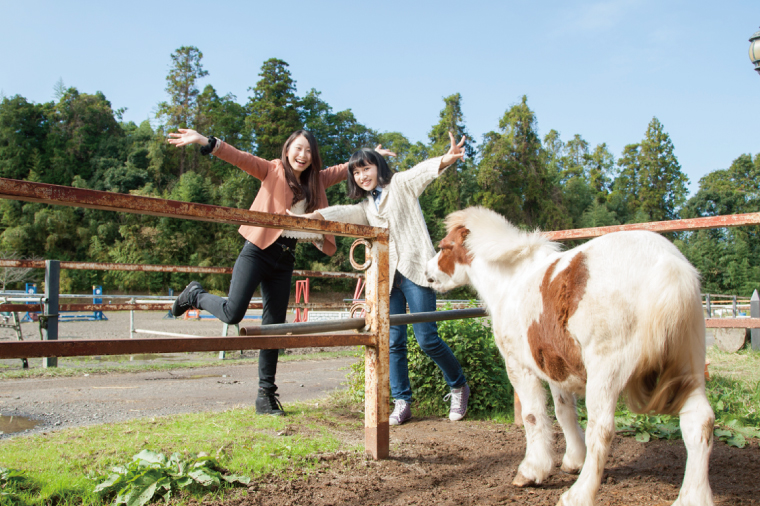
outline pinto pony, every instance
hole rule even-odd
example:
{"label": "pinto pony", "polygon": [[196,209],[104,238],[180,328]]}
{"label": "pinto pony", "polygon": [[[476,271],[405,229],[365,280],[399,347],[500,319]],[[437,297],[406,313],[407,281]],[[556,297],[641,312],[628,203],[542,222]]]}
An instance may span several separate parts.
{"label": "pinto pony", "polygon": [[[436,290],[445,291],[467,284],[474,286],[491,314],[495,340],[505,360],[509,377],[522,403],[527,443],[526,454],[512,483],[519,487],[540,484],[549,476],[554,465],[552,424],[547,414],[545,391],[540,381],[549,382],[557,419],[567,440],[561,470],[580,474],[573,486],[562,495],[558,505],[593,506],[615,430],[614,411],[621,392],[634,412],[678,414],[688,457],[684,480],[675,506],[713,506],[708,477],[708,460],[712,449],[714,416],[706,397],[704,384],[705,328],[698,272],[667,239],[648,231],[613,232],[565,252],[538,232],[522,232],[497,213],[477,206],[447,216],[447,236],[440,242],[440,251],[427,263],[426,276]],[[585,395],[588,416],[585,440],[576,416],[576,397]]]}

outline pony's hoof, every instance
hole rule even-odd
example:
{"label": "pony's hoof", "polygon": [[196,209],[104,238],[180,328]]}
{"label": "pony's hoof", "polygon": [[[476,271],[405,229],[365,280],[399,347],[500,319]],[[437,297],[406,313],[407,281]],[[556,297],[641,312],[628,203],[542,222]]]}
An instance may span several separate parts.
{"label": "pony's hoof", "polygon": [[513,481],[512,484],[513,485],[520,488],[535,485],[536,483],[535,481],[524,476],[522,473],[518,472]]}
{"label": "pony's hoof", "polygon": [[579,474],[581,470],[582,466],[580,467],[571,466],[563,463],[560,468],[561,471],[568,474],[575,475]]}

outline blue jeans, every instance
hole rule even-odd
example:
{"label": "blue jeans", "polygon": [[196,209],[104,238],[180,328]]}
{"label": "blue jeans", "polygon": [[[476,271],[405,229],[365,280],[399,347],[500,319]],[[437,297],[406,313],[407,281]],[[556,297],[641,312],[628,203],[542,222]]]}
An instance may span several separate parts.
{"label": "blue jeans", "polygon": [[[458,361],[449,347],[438,335],[436,322],[426,322],[413,324],[415,338],[423,351],[436,363],[443,373],[446,382],[450,388],[458,388],[466,384],[466,378]],[[394,278],[390,299],[390,315],[406,314],[407,302],[411,313],[436,311],[436,293],[430,288],[420,286],[409,280],[397,271]],[[390,326],[390,380],[392,397],[397,400],[412,401],[412,393],[408,371],[407,346],[407,325]]]}
{"label": "blue jeans", "polygon": [[[263,302],[262,325],[285,323],[290,293],[291,279],[295,260],[294,253],[296,239],[281,238],[263,251],[247,240],[234,265],[230,287],[227,299],[204,292],[198,295],[195,306],[211,313],[225,323],[235,324],[241,321],[245,315],[254,292],[260,284]],[[259,350],[259,387],[271,392],[276,391],[275,379],[278,360],[279,350]]]}

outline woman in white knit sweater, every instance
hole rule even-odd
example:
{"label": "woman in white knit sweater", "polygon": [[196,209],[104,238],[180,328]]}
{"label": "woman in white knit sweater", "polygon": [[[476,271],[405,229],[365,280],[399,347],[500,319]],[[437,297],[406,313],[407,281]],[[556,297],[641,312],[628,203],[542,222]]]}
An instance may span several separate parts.
{"label": "woman in white knit sweater", "polygon": [[[424,273],[426,262],[436,254],[426,226],[418,198],[428,185],[449,166],[464,156],[462,149],[465,137],[458,143],[450,132],[451,146],[446,155],[427,160],[406,171],[393,174],[382,157],[372,149],[362,149],[351,156],[348,166],[348,191],[351,198],[364,200],[355,205],[331,206],[301,217],[389,228],[389,262],[391,285],[390,314],[405,314],[407,302],[411,313],[436,311],[436,295],[427,281]],[[461,420],[466,413],[469,396],[469,388],[460,365],[450,348],[438,335],[436,322],[413,324],[415,336],[421,348],[440,368],[452,392],[445,397],[451,399],[450,416],[451,421]],[[390,327],[390,373],[391,393],[395,401],[394,410],[390,417],[390,425],[399,425],[411,419],[412,393],[408,373],[406,324]]]}

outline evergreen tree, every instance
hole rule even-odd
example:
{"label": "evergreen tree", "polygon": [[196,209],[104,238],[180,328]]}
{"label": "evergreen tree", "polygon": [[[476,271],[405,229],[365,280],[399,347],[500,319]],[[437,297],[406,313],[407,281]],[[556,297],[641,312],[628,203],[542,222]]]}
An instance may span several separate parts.
{"label": "evergreen tree", "polygon": [[654,221],[678,219],[678,208],[685,202],[688,191],[687,187],[688,177],[683,173],[674,153],[674,148],[669,136],[657,118],[653,118],[648,127],[645,139],[641,142],[640,162],[642,182],[641,187],[641,208]]}
{"label": "evergreen tree", "polygon": [[[473,146],[474,141],[466,129],[461,105],[462,99],[458,92],[443,99],[445,104],[439,115],[439,122],[433,126],[428,135],[429,143],[429,152],[434,156],[440,156],[446,153],[450,146],[450,131],[458,141],[464,136],[468,137],[464,146],[466,158],[452,167],[443,172],[423,195],[421,202],[423,209],[429,208],[439,221],[452,212],[467,206],[472,198],[473,182],[475,177],[474,160],[476,152]],[[442,225],[437,225],[431,230],[431,234],[435,240],[441,239]]]}
{"label": "evergreen tree", "polygon": [[0,177],[16,179],[26,179],[32,170],[38,172],[48,165],[50,156],[47,150],[47,137],[53,122],[53,103],[41,104],[30,103],[23,97],[16,95],[9,98],[3,98],[0,104]]}
{"label": "evergreen tree", "polygon": [[624,216],[626,222],[660,221],[678,218],[678,209],[684,202],[688,192],[687,188],[688,178],[682,171],[674,152],[674,148],[669,136],[657,118],[653,118],[648,126],[645,138],[641,143],[626,146],[622,155],[618,162],[620,173],[614,184],[614,195],[610,198],[617,208],[619,216]]}
{"label": "evergreen tree", "polygon": [[253,88],[249,88],[253,93],[245,107],[249,115],[246,119],[246,124],[253,133],[257,148],[256,154],[262,158],[269,160],[277,159],[281,157],[283,145],[292,132],[302,127],[301,118],[299,112],[300,101],[296,95],[296,82],[292,79],[287,62],[273,58],[264,62],[259,75],[261,78]]}
{"label": "evergreen tree", "polygon": [[612,184],[614,176],[615,162],[614,156],[607,150],[606,142],[596,146],[593,152],[589,155],[588,162],[588,182],[594,192],[595,203],[602,204],[606,203],[608,196],[612,189]]}
{"label": "evergreen tree", "polygon": [[[166,91],[171,99],[167,102],[161,102],[158,106],[157,117],[163,120],[165,131],[174,130],[178,128],[195,128],[198,111],[197,101],[199,93],[197,85],[198,80],[208,75],[208,72],[204,70],[201,61],[203,55],[199,49],[193,46],[182,46],[171,55],[172,64],[166,78],[167,84]],[[187,170],[193,170],[197,167],[198,157],[197,150],[191,150],[191,159],[188,165],[187,150],[178,150],[178,175],[182,174]]]}
{"label": "evergreen tree", "polygon": [[527,106],[527,97],[523,96],[521,102],[511,107],[499,122],[500,132],[490,132],[486,134],[481,149],[481,158],[477,179],[482,189],[477,198],[481,204],[502,214],[514,223],[526,225],[531,228],[539,227],[548,230],[566,228],[570,221],[560,207],[561,195],[559,188],[553,185],[553,179],[549,172],[546,157],[538,137],[535,113]]}

